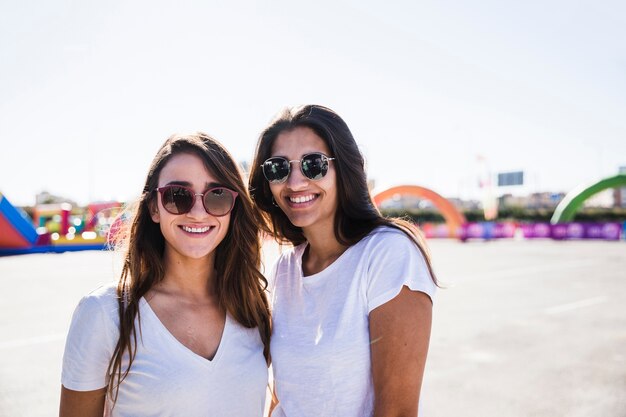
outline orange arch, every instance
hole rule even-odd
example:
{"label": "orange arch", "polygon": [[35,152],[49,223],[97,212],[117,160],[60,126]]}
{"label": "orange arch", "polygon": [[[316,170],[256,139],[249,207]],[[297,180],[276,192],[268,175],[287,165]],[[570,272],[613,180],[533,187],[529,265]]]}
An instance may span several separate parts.
{"label": "orange arch", "polygon": [[393,187],[378,193],[373,196],[374,203],[378,206],[383,202],[399,194],[413,196],[428,200],[432,202],[442,214],[450,231],[450,236],[454,237],[458,236],[458,231],[462,224],[466,222],[464,215],[448,200],[432,190],[424,187],[413,185],[405,185]]}

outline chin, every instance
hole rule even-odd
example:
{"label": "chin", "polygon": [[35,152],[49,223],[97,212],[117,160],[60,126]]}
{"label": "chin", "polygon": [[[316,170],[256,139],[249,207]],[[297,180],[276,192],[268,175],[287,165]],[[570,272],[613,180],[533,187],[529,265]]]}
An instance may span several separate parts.
{"label": "chin", "polygon": [[312,222],[311,220],[304,216],[294,215],[290,216],[287,216],[289,220],[294,226],[299,227],[304,227],[309,226]]}
{"label": "chin", "polygon": [[208,257],[213,251],[214,253],[215,248],[211,249],[183,249],[179,251],[178,251],[180,255],[186,258],[191,259],[198,259],[196,260],[202,259]]}

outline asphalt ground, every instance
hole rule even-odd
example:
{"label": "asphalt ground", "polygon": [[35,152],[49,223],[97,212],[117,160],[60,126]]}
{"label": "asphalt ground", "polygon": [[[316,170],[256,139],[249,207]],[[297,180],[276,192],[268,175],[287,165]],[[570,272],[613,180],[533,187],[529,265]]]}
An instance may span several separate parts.
{"label": "asphalt ground", "polygon": [[[626,242],[578,241],[502,241],[461,243],[448,240],[431,240],[430,245],[437,274],[445,286],[436,296],[431,344],[422,394],[423,416],[544,417],[626,417]],[[114,252],[90,252],[0,257],[0,416],[15,417],[56,416],[58,412],[61,364],[65,336],[73,310],[81,296],[118,276],[119,263]],[[276,248],[268,246],[266,254],[269,264],[276,255]]]}

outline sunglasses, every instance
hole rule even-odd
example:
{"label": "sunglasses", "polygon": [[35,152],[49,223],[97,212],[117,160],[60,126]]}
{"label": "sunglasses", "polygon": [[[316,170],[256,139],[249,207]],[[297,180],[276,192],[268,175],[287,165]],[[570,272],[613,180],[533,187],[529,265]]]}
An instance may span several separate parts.
{"label": "sunglasses", "polygon": [[161,195],[162,204],[166,211],[176,215],[190,212],[194,204],[197,196],[201,196],[203,205],[206,212],[213,216],[219,217],[227,215],[233,209],[238,193],[225,187],[217,187],[211,188],[202,193],[195,193],[194,189],[179,185],[168,185],[156,189]]}
{"label": "sunglasses", "polygon": [[265,178],[272,184],[277,184],[284,183],[287,179],[291,171],[291,164],[295,162],[300,162],[300,170],[306,178],[316,181],[321,179],[327,174],[329,166],[329,161],[336,160],[318,152],[313,153],[306,154],[299,160],[289,160],[283,157],[272,157],[268,159],[261,165]]}

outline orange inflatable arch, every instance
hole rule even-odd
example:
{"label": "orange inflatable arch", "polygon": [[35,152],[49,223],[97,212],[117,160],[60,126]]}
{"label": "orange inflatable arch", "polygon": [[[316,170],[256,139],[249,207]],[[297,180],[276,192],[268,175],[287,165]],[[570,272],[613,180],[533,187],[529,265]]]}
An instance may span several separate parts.
{"label": "orange inflatable arch", "polygon": [[397,195],[413,196],[431,201],[440,212],[444,218],[449,229],[451,237],[457,237],[461,225],[466,222],[464,215],[448,200],[432,190],[424,187],[413,185],[405,185],[393,187],[378,193],[373,196],[374,203],[378,206],[383,202]]}

